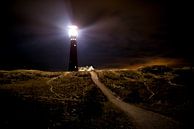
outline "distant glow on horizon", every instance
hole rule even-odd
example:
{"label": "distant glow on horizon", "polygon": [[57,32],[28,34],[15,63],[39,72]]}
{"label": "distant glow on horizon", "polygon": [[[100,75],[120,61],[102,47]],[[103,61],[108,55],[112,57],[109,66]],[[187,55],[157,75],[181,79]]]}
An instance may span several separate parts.
{"label": "distant glow on horizon", "polygon": [[69,27],[68,25],[68,33],[70,38],[72,39],[76,39],[76,38],[78,35],[78,27],[74,25],[70,25]]}

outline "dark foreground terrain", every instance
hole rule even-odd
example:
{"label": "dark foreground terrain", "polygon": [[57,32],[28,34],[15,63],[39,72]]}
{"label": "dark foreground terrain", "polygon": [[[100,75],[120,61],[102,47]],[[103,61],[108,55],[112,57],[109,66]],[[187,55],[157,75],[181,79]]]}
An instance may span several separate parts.
{"label": "dark foreground terrain", "polygon": [[[12,71],[0,71],[0,129],[10,129],[17,128],[34,129],[38,128],[45,129],[65,129],[63,128],[72,129],[134,129],[132,123],[126,115],[111,103],[107,99],[92,81],[89,72],[47,72],[32,70],[16,70]],[[148,110],[162,114],[179,122],[185,129],[192,125],[192,110],[193,102],[191,97],[194,75],[193,69],[185,67],[183,68],[171,68],[164,66],[151,66],[138,69],[139,70],[97,70],[98,77],[117,97],[126,102]]]}
{"label": "dark foreground terrain", "polygon": [[133,128],[127,117],[120,111],[109,102],[107,100],[100,91],[93,83],[90,77],[90,73],[80,72],[75,73],[59,72],[51,72],[33,71],[18,70],[16,71],[0,71],[0,100],[1,104],[0,109],[0,129],[12,129],[16,128],[23,129],[66,129],[124,129],[131,129]]}
{"label": "dark foreground terrain", "polygon": [[163,115],[173,119],[181,124],[183,128],[187,129],[193,127],[192,121],[193,113],[193,102],[192,98],[194,82],[194,71],[192,68],[188,67],[175,68],[171,68],[164,66],[150,66],[148,67],[144,67],[137,70],[108,70],[104,71],[104,70],[97,71],[99,77],[102,83],[103,83],[110,89],[114,92],[115,96],[118,96],[122,100],[128,103],[133,104],[137,106]]}

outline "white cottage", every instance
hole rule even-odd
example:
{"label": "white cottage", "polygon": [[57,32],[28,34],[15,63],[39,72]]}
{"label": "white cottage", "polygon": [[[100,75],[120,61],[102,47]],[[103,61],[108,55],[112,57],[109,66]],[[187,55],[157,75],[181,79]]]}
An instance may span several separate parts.
{"label": "white cottage", "polygon": [[93,66],[87,66],[85,67],[80,67],[79,66],[78,71],[93,71],[94,70]]}

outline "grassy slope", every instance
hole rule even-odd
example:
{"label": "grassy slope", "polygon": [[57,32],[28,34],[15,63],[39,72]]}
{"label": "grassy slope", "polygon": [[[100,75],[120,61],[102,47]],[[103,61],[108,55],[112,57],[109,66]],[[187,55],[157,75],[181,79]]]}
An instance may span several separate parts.
{"label": "grassy slope", "polygon": [[[96,87],[93,83],[90,77],[89,73],[78,73],[74,72],[72,73],[68,73],[62,78],[58,78],[51,82],[51,85],[47,85],[47,81],[64,73],[60,72],[51,72],[33,71],[17,70],[15,71],[0,71],[0,100],[1,104],[0,109],[0,128],[28,128],[57,129],[63,128],[74,129],[74,128],[79,129],[122,129],[131,129],[132,127],[131,123],[128,121],[127,117],[116,108],[111,105],[103,95]],[[53,84],[53,90],[60,95],[60,98],[54,94],[50,90],[50,86]]]}
{"label": "grassy slope", "polygon": [[[192,91],[193,82],[194,74],[193,70],[188,69],[176,68],[168,68],[164,66],[155,66],[151,67],[147,67],[134,71],[127,70],[107,71],[98,71],[98,74],[102,82],[106,84],[110,89],[125,101],[147,109],[156,112],[160,113],[173,118],[181,122],[185,125],[189,125],[190,120],[189,119],[191,115],[193,102],[191,97]],[[151,91],[156,95],[151,96],[152,94],[147,88],[148,86]]]}

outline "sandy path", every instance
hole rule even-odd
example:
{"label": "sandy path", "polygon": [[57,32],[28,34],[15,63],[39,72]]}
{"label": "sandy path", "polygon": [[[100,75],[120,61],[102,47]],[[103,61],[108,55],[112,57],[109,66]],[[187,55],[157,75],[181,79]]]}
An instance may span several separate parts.
{"label": "sandy path", "polygon": [[135,106],[128,103],[124,102],[113,95],[113,94],[104,84],[100,82],[96,73],[94,72],[90,72],[91,76],[91,77],[93,81],[100,89],[103,93],[108,99],[111,102],[116,106],[126,113],[133,122],[135,127],[138,129],[180,129],[179,124],[175,121],[165,116],[149,111],[146,110]]}

